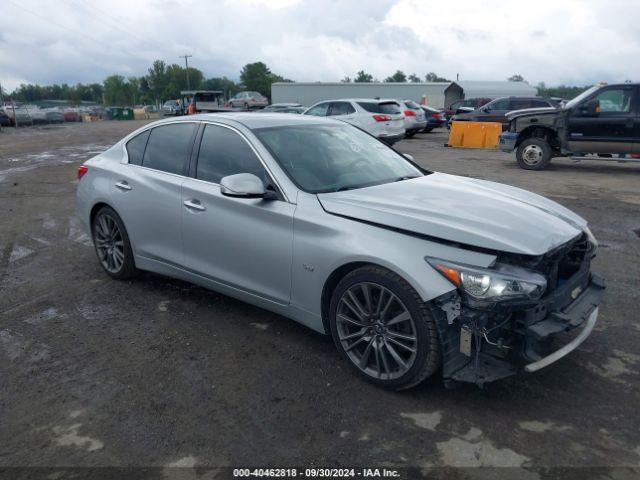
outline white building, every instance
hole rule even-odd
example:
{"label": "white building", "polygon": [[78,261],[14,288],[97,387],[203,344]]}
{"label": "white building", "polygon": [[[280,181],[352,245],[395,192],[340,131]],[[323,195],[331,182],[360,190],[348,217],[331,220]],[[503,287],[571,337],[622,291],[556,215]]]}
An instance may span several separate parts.
{"label": "white building", "polygon": [[500,97],[509,96],[528,97],[537,96],[537,89],[524,81],[520,82],[504,81],[457,81],[456,83],[461,86],[464,92],[464,98],[490,98],[492,99]]}
{"label": "white building", "polygon": [[420,103],[423,96],[426,97],[426,104],[436,108],[440,108],[462,97],[462,88],[454,82],[418,83],[361,83],[297,82],[280,82],[272,84],[271,91],[271,103],[294,102],[309,106],[319,101],[343,98],[373,98],[410,99]]}
{"label": "white building", "polygon": [[379,82],[372,83],[312,82],[280,82],[272,84],[271,91],[271,103],[293,102],[308,106],[320,101],[344,98],[375,98],[410,99],[420,103],[424,96],[427,105],[437,108],[442,108],[461,98],[495,98],[505,96],[536,96],[536,89],[525,82],[493,81],[462,81],[454,82],[412,83]]}

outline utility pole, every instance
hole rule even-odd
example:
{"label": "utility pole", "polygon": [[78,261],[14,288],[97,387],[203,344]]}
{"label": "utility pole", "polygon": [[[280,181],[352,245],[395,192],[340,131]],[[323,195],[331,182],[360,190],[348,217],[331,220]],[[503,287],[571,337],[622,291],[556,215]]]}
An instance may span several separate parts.
{"label": "utility pole", "polygon": [[192,55],[186,54],[182,56],[179,57],[185,59],[186,74],[187,84],[187,90],[190,90],[190,86],[188,66],[188,58],[192,57]]}

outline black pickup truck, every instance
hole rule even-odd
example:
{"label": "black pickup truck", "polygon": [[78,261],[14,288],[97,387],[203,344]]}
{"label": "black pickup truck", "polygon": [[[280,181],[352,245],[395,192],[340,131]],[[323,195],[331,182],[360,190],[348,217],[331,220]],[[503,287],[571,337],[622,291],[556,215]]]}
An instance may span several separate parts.
{"label": "black pickup truck", "polygon": [[569,102],[562,108],[529,109],[513,111],[506,114],[510,124],[499,140],[499,148],[506,152],[516,151],[516,157],[520,167],[529,170],[540,170],[546,168],[554,157],[573,157],[577,159],[609,159],[613,158],[617,161],[638,161],[636,153],[640,152],[640,84],[625,83],[608,85],[600,84],[589,89]]}

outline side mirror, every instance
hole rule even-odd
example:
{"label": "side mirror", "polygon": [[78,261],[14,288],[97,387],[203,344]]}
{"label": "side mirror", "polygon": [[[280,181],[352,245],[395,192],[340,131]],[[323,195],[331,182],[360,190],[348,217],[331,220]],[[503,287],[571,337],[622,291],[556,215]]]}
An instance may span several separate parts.
{"label": "side mirror", "polygon": [[255,175],[248,173],[240,173],[223,177],[220,182],[220,192],[225,196],[245,198],[265,198],[266,190],[262,181]]}
{"label": "side mirror", "polygon": [[414,162],[414,157],[412,155],[408,154],[407,155],[406,153],[402,155],[407,159],[412,162]]}
{"label": "side mirror", "polygon": [[579,113],[583,116],[597,116],[600,110],[599,105],[599,101],[594,99],[586,102],[579,107]]}

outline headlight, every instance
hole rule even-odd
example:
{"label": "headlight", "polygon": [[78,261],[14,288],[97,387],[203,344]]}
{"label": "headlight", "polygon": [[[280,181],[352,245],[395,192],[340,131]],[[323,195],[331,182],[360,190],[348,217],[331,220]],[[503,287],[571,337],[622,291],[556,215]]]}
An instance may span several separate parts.
{"label": "headlight", "polygon": [[546,280],[542,275],[519,268],[510,266],[503,266],[493,269],[486,269],[462,265],[443,260],[432,258],[426,258],[429,264],[461,290],[472,297],[479,300],[500,301],[515,299],[539,299],[546,289]]}

